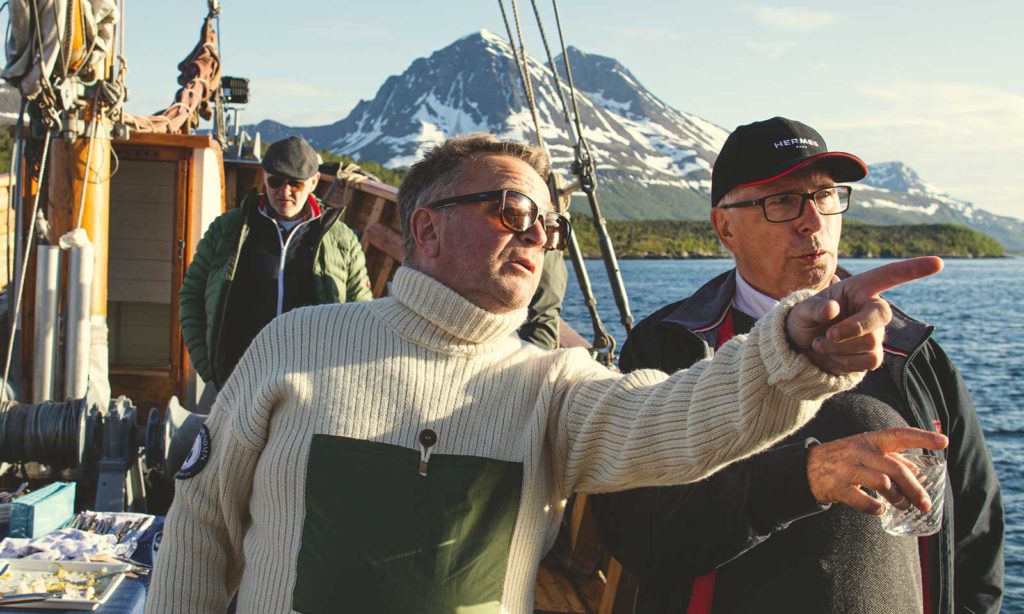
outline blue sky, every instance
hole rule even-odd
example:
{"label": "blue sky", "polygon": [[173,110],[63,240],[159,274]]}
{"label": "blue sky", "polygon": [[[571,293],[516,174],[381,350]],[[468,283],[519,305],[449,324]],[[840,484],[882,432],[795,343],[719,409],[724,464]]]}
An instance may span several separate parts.
{"label": "blue sky", "polygon": [[[730,129],[753,120],[782,115],[807,122],[822,131],[831,148],[853,152],[870,163],[901,159],[937,188],[998,213],[1024,218],[1024,207],[1015,193],[1024,185],[1024,36],[1024,3],[1008,1],[868,0],[859,3],[753,2],[684,2],[664,0],[561,0],[559,8],[568,43],[588,52],[615,57],[631,70],[646,87],[669,104]],[[484,0],[445,0],[434,2],[379,0],[352,7],[352,3],[305,0],[222,0],[221,36],[225,74],[250,77],[253,100],[241,117],[248,123],[268,118],[295,125],[327,124],[344,117],[359,100],[371,98],[387,76],[404,71],[411,62],[481,28],[504,34],[498,3]],[[168,105],[176,88],[176,63],[191,49],[206,11],[206,0],[179,0],[172,5],[152,0],[137,2],[126,1],[130,99],[128,109],[141,114]],[[519,3],[529,52],[543,56],[530,2]],[[537,0],[552,38],[554,23],[550,2]]]}

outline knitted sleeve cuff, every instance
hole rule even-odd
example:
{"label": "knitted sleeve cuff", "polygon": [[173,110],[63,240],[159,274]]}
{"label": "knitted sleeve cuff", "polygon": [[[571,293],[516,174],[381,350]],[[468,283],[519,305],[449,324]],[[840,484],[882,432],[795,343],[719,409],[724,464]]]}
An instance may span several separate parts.
{"label": "knitted sleeve cuff", "polygon": [[769,378],[768,382],[787,395],[808,400],[820,400],[832,394],[852,388],[864,378],[864,372],[843,375],[833,375],[818,368],[802,353],[793,348],[786,332],[786,320],[791,309],[798,303],[814,295],[813,290],[802,290],[787,296],[756,324],[762,338],[761,352]]}

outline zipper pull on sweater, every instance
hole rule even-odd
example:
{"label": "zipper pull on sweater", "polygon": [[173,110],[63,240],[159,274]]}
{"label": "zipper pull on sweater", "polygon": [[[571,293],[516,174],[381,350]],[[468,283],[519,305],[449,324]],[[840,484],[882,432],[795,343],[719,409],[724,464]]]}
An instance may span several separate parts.
{"label": "zipper pull on sweater", "polygon": [[427,473],[429,459],[433,446],[437,443],[438,437],[435,431],[429,429],[425,429],[420,432],[418,439],[421,451],[418,474],[425,477]]}

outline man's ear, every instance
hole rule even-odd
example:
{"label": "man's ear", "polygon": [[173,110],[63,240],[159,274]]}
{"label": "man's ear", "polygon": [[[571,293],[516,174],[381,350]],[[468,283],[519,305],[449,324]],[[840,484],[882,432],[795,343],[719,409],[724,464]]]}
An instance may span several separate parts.
{"label": "man's ear", "polygon": [[311,193],[314,191],[318,184],[321,176],[319,172],[315,173],[310,180],[310,189],[309,187]]}
{"label": "man's ear", "polygon": [[421,207],[414,210],[410,218],[410,231],[416,246],[415,251],[418,257],[426,259],[435,258],[440,254],[440,229],[438,225],[441,216],[428,208]]}
{"label": "man's ear", "polygon": [[735,248],[736,238],[734,232],[734,227],[732,218],[727,210],[715,207],[711,209],[710,216],[711,223],[721,243],[730,251],[735,253]]}

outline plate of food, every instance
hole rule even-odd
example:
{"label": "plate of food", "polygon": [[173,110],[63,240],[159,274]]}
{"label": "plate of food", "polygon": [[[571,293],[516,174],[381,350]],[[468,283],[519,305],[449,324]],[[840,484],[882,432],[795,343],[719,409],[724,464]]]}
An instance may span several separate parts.
{"label": "plate of food", "polygon": [[94,610],[107,601],[133,566],[127,563],[108,563],[73,561],[50,561],[26,559],[0,559],[0,607],[7,605],[28,609]]}

